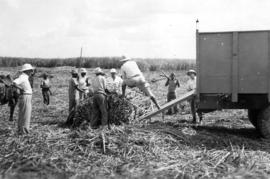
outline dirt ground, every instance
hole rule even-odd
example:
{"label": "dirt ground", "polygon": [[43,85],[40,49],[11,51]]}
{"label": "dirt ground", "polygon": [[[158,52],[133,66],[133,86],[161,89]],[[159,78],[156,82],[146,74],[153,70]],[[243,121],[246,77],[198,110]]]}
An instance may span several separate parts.
{"label": "dirt ground", "polygon": [[[113,126],[112,130],[105,133],[107,154],[102,153],[101,140],[98,131],[90,129],[76,131],[61,127],[68,114],[68,99],[67,92],[70,73],[70,67],[47,69],[43,68],[38,71],[49,71],[54,75],[51,101],[51,105],[47,107],[42,104],[41,91],[39,87],[40,79],[36,78],[34,83],[33,106],[31,129],[31,134],[19,137],[16,133],[16,122],[8,122],[9,111],[7,106],[0,106],[0,166],[1,178],[17,179],[22,178],[270,178],[270,147],[269,142],[259,137],[255,129],[247,119],[247,114],[245,110],[223,110],[205,114],[203,122],[198,125],[191,125],[191,117],[188,113],[188,104],[185,104],[183,114],[167,116],[162,120],[161,116],[157,116],[147,121],[139,122],[133,121],[131,125],[119,126]],[[160,104],[166,103],[166,90],[164,86],[165,81],[161,81],[150,84]],[[182,86],[177,91],[178,95],[185,93],[185,83],[187,79],[184,72],[175,72]],[[146,78],[150,81],[154,78],[159,78],[159,72],[146,72]],[[15,72],[16,68],[0,68],[1,73]],[[14,118],[17,119],[17,107]]]}

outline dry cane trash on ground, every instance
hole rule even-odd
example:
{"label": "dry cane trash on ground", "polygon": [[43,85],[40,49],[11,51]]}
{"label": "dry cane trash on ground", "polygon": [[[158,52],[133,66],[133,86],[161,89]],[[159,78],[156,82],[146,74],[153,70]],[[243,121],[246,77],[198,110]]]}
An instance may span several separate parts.
{"label": "dry cane trash on ground", "polygon": [[[221,111],[206,115],[202,125],[195,126],[188,124],[189,115],[182,115],[168,116],[165,121],[159,117],[153,118],[152,122],[147,123],[143,122],[131,121],[118,126],[112,124],[112,129],[104,131],[104,142],[98,130],[93,130],[87,124],[75,129],[61,127],[67,116],[67,94],[62,92],[68,89],[66,82],[69,77],[69,68],[55,68],[53,83],[56,85],[52,104],[45,110],[40,106],[34,105],[31,133],[25,136],[16,136],[16,123],[8,122],[8,111],[6,106],[0,109],[5,118],[0,120],[0,178],[16,179],[37,178],[69,178],[73,179],[96,178],[270,178],[270,144],[254,135],[255,131],[247,120],[246,115],[241,114],[230,111]],[[147,106],[147,98],[133,91],[126,96],[133,99],[132,103],[138,107],[147,108],[142,114],[152,109],[151,104]],[[153,86],[161,104],[165,102],[167,89],[163,88],[163,82],[156,82]],[[38,92],[34,91],[33,103],[38,104],[42,103]],[[155,73],[151,72],[149,76],[154,77]],[[104,147],[107,153],[104,154]],[[180,92],[185,90],[180,88]]]}

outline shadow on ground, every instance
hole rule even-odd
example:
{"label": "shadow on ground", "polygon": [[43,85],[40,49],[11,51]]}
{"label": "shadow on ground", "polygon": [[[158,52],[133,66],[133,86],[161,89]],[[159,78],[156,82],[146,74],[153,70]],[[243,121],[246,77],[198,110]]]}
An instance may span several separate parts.
{"label": "shadow on ground", "polygon": [[[155,121],[150,123],[145,127],[147,130],[151,130],[163,132],[168,134],[179,140],[184,144],[194,149],[202,148],[206,148],[208,150],[214,149],[217,150],[232,149],[232,147],[244,148],[246,150],[251,150],[256,151],[258,150],[270,152],[270,141],[262,138],[254,127],[241,127],[235,128],[227,126],[202,125],[194,125],[190,123],[183,121],[178,123],[170,122]],[[183,130],[188,130],[193,131],[194,134],[190,135],[184,133]]]}

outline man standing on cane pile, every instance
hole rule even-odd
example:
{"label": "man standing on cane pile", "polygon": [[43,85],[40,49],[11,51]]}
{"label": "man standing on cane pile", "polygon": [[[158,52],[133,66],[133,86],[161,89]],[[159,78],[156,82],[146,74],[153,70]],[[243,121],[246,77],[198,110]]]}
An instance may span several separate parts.
{"label": "man standing on cane pile", "polygon": [[[189,79],[187,83],[187,91],[197,90],[196,89],[196,71],[192,70],[189,70],[187,73],[187,74],[189,77]],[[195,123],[197,122],[196,117],[197,105],[196,98],[194,95],[190,101],[191,113],[192,113],[193,121],[191,122]],[[198,115],[200,119],[201,122],[202,119],[202,113],[198,111]]]}
{"label": "man standing on cane pile", "polygon": [[18,118],[18,134],[20,135],[24,134],[28,134],[30,129],[30,125],[32,109],[32,89],[29,79],[29,77],[34,73],[34,69],[31,64],[25,64],[21,67],[23,68],[20,70],[22,72],[18,78],[13,81],[13,86],[19,89],[20,91],[19,104],[18,102],[19,109]]}
{"label": "man standing on cane pile", "polygon": [[147,82],[146,82],[145,78],[139,68],[136,62],[132,60],[129,58],[125,58],[119,61],[122,63],[121,69],[123,81],[122,88],[122,96],[125,96],[126,85],[132,88],[134,87],[138,87],[147,97],[148,95],[159,110],[160,108],[160,107],[156,100],[156,99],[152,92],[151,93],[150,84]]}
{"label": "man standing on cane pile", "polygon": [[96,68],[94,72],[96,76],[95,77],[92,81],[92,86],[94,94],[93,99],[93,115],[94,113],[93,121],[91,121],[91,125],[93,128],[97,128],[101,123],[101,130],[103,130],[108,123],[108,119],[107,102],[106,95],[107,89],[106,80],[104,76],[104,73],[100,67]]}

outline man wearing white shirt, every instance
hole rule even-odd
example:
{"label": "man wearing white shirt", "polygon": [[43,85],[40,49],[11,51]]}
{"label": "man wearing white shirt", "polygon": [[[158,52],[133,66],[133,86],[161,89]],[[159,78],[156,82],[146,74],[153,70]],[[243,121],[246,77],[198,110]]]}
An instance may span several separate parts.
{"label": "man wearing white shirt", "polygon": [[32,110],[32,88],[30,84],[29,78],[34,71],[34,69],[31,64],[25,64],[21,67],[23,68],[20,70],[22,72],[20,76],[16,79],[13,82],[13,86],[19,89],[20,89],[20,95],[18,103],[19,109],[18,118],[19,116],[18,123],[18,133],[21,134],[25,134],[29,133],[31,116]]}
{"label": "man wearing white shirt", "polygon": [[116,69],[112,68],[110,71],[111,75],[111,78],[109,78],[108,83],[112,85],[109,86],[111,87],[110,91],[113,92],[117,93],[118,94],[122,94],[122,85],[123,81],[122,78],[117,75],[117,73]]}
{"label": "man wearing white shirt", "polygon": [[84,100],[87,96],[89,92],[89,87],[87,85],[87,81],[88,79],[86,75],[87,75],[87,70],[84,68],[80,68],[79,72],[80,70],[80,73],[78,83],[79,87],[82,91],[83,92],[79,92],[79,98],[80,100]]}
{"label": "man wearing white shirt", "polygon": [[[189,77],[189,79],[187,83],[187,91],[197,90],[196,89],[196,71],[192,70],[189,70],[187,73],[187,74]],[[196,112],[197,112],[201,122],[202,118],[202,113],[199,111],[197,111],[197,105],[196,101],[195,96],[190,100],[191,112],[193,119],[193,123],[196,123]]]}
{"label": "man wearing white shirt", "polygon": [[147,97],[148,95],[159,110],[160,108],[160,107],[156,100],[156,99],[152,92],[151,93],[150,84],[147,82],[146,82],[145,78],[139,68],[136,62],[130,59],[130,58],[126,58],[119,61],[122,62],[121,71],[123,80],[122,89],[122,95],[125,96],[126,85],[127,86],[131,88],[136,87],[138,87]]}

